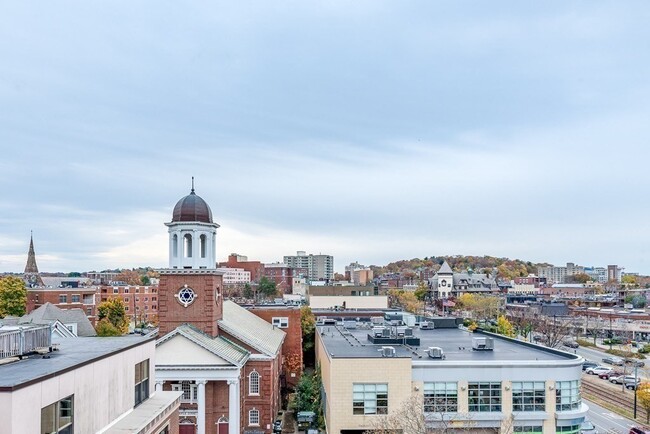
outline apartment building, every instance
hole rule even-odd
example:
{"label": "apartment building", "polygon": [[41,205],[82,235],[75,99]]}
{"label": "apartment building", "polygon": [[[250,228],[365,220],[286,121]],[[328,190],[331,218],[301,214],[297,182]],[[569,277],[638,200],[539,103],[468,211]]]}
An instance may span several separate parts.
{"label": "apartment building", "polygon": [[121,285],[123,286],[100,286],[99,291],[100,303],[111,298],[118,298],[122,300],[125,306],[125,310],[128,317],[136,323],[145,322],[156,322],[158,313],[158,286],[152,286]]}
{"label": "apartment building", "polygon": [[296,255],[290,256],[284,256],[283,262],[288,265],[295,268],[306,268],[308,271],[308,276],[309,280],[322,280],[329,281],[333,280],[334,272],[334,263],[333,256],[320,254],[316,255],[311,254],[307,254],[303,251],[298,251]]}
{"label": "apartment building", "polygon": [[585,273],[585,267],[576,265],[573,263],[567,263],[566,266],[550,266],[538,267],[538,276],[541,278],[545,278],[548,284],[563,283],[567,283],[566,280],[567,277],[577,274],[581,274]]}
{"label": "apartment building", "polygon": [[235,268],[223,267],[216,270],[223,273],[223,283],[227,285],[230,284],[245,284],[251,282],[251,272],[241,268]]}

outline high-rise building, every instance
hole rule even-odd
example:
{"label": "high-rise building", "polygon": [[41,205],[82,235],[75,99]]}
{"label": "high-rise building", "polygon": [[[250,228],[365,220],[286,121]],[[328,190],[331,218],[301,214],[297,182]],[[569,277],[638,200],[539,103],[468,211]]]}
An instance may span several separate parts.
{"label": "high-rise building", "polygon": [[585,273],[585,268],[581,266],[578,266],[573,263],[567,263],[566,266],[550,266],[538,267],[538,276],[541,278],[545,278],[549,284],[558,283],[567,283],[566,280],[567,277],[577,274],[581,274]]}
{"label": "high-rise building", "polygon": [[316,255],[311,254],[307,254],[303,251],[298,251],[296,255],[292,256],[284,256],[283,262],[288,265],[295,268],[306,268],[308,271],[308,276],[309,280],[324,280],[329,281],[333,280],[334,273],[333,268],[333,256],[320,254]]}

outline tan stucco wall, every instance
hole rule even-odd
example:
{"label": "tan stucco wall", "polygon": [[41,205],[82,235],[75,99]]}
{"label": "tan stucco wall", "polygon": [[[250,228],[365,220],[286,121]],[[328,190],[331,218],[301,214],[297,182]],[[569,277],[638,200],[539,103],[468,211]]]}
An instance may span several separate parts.
{"label": "tan stucco wall", "polygon": [[320,364],[323,383],[326,393],[326,419],[328,434],[334,434],[339,433],[341,429],[366,429],[372,427],[372,423],[378,416],[352,415],[353,394],[352,389],[353,383],[388,383],[388,403],[389,413],[398,411],[402,402],[411,396],[414,392],[411,380],[411,358],[332,358],[327,355],[317,333],[317,359]]}
{"label": "tan stucco wall", "polygon": [[388,296],[309,296],[309,304],[312,309],[325,309],[332,308],[336,306],[343,306],[344,301],[346,309],[388,309]]}

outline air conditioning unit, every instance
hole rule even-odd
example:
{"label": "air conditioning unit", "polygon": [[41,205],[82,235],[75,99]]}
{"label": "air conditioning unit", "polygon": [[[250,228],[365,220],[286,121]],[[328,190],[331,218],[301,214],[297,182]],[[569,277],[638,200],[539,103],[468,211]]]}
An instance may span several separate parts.
{"label": "air conditioning unit", "polygon": [[374,327],[372,328],[373,336],[376,337],[383,337],[384,331],[387,329],[384,327]]}
{"label": "air conditioning unit", "polygon": [[438,347],[429,347],[427,352],[429,357],[435,359],[442,359],[444,358],[444,354],[442,348]]}
{"label": "air conditioning unit", "polygon": [[382,346],[381,351],[382,353],[382,357],[395,357],[395,348],[390,346]]}
{"label": "air conditioning unit", "polygon": [[414,336],[413,335],[413,329],[409,328],[408,327],[405,331],[405,336],[410,337]]}
{"label": "air conditioning unit", "polygon": [[420,329],[423,330],[433,330],[434,328],[434,323],[432,322],[424,321],[420,323]]}
{"label": "air conditioning unit", "polygon": [[397,337],[403,337],[405,336],[405,332],[407,328],[408,327],[401,326],[400,327],[396,327],[396,333]]}
{"label": "air conditioning unit", "polygon": [[390,336],[390,329],[388,328],[383,328],[383,330],[382,337],[387,338],[391,337]]}
{"label": "air conditioning unit", "polygon": [[351,321],[347,320],[349,321],[344,321],[344,328],[349,329],[356,329],[357,327],[357,321]]}
{"label": "air conditioning unit", "polygon": [[480,351],[492,351],[494,348],[494,339],[489,337],[475,337],[472,341],[472,346],[473,350]]}

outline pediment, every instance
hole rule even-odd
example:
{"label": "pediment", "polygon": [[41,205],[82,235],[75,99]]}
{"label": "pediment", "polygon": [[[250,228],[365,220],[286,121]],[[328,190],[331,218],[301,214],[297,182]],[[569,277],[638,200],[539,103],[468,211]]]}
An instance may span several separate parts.
{"label": "pediment", "polygon": [[221,357],[189,339],[181,334],[178,334],[159,344],[156,348],[156,365],[172,365],[185,366],[189,365],[198,366],[234,366]]}

